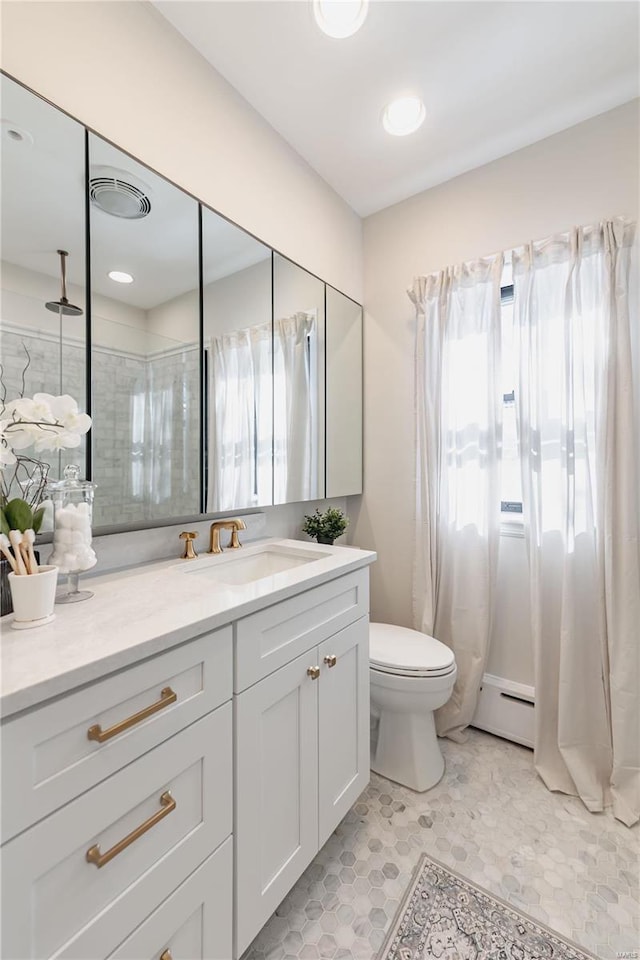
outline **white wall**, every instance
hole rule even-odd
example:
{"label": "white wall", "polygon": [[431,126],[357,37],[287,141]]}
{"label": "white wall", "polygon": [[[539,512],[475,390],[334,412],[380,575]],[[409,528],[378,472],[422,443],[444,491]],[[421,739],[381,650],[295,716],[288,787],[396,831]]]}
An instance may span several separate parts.
{"label": "white wall", "polygon": [[176,31],[150,4],[134,0],[78,2],[36,2],[2,3],[2,66],[7,72],[263,240],[356,299],[362,301],[362,243],[360,218]]}
{"label": "white wall", "polygon": [[[351,537],[358,545],[377,550],[379,559],[372,569],[372,617],[411,626],[414,499],[414,313],[405,291],[415,277],[457,263],[616,214],[638,217],[638,104],[632,102],[402,202],[365,219],[365,491],[361,502],[348,502],[353,516]],[[514,604],[497,612],[504,631],[523,626],[521,637],[502,636],[495,646],[518,645],[521,658],[511,651],[504,663],[515,679],[528,682],[526,630],[527,617],[522,605],[527,588],[502,592],[506,604]],[[502,657],[488,665],[495,673],[503,671]],[[524,541],[509,541],[509,549],[515,544],[524,550]]]}

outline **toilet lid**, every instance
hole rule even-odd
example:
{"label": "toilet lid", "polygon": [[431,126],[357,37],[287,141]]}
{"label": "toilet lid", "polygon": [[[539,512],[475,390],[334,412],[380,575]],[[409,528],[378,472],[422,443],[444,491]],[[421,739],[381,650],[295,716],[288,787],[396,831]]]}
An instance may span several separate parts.
{"label": "toilet lid", "polygon": [[402,675],[424,676],[428,675],[435,676],[451,672],[455,665],[455,658],[451,649],[433,637],[417,631],[395,625],[376,623],[370,623],[370,665],[380,671]]}

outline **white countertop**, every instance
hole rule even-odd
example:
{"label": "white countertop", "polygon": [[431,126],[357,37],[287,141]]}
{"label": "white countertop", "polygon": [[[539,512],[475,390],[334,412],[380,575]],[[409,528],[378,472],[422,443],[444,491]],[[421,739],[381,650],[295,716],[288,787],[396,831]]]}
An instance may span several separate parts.
{"label": "white countertop", "polygon": [[218,565],[230,559],[227,549],[221,556],[202,556],[193,561],[167,560],[84,580],[79,584],[94,591],[94,597],[82,603],[55,606],[56,619],[43,626],[27,630],[11,629],[12,614],[0,620],[0,712],[3,718],[117,670],[305,590],[374,562],[376,553],[351,547],[331,546],[291,540],[274,539],[253,543],[242,550],[243,557],[259,551],[264,544],[294,547],[320,555],[317,560],[246,584],[226,585],[197,574],[195,565]]}

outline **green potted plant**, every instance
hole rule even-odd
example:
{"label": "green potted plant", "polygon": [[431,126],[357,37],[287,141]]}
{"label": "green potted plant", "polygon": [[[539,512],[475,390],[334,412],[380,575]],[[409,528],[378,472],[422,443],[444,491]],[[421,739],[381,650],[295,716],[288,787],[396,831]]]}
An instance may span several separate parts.
{"label": "green potted plant", "polygon": [[318,543],[332,545],[335,539],[344,533],[349,522],[348,517],[338,508],[329,507],[323,514],[317,507],[313,514],[304,516],[303,532],[311,537],[315,537]]}

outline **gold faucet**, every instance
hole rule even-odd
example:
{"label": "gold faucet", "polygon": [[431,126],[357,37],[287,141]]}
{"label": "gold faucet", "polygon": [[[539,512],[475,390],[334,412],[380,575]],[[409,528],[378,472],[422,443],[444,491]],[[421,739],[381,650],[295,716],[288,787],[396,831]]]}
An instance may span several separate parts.
{"label": "gold faucet", "polygon": [[220,543],[220,531],[224,529],[228,529],[232,531],[229,545],[229,548],[238,548],[242,546],[238,537],[238,530],[246,530],[246,523],[240,518],[234,518],[232,519],[215,521],[211,524],[210,531],[210,546],[208,552],[216,554],[222,552],[222,547]]}
{"label": "gold faucet", "polygon": [[185,541],[185,547],[181,559],[195,559],[197,555],[194,548],[193,542],[198,535],[198,533],[194,531],[193,532],[183,531],[179,536],[179,538]]}

